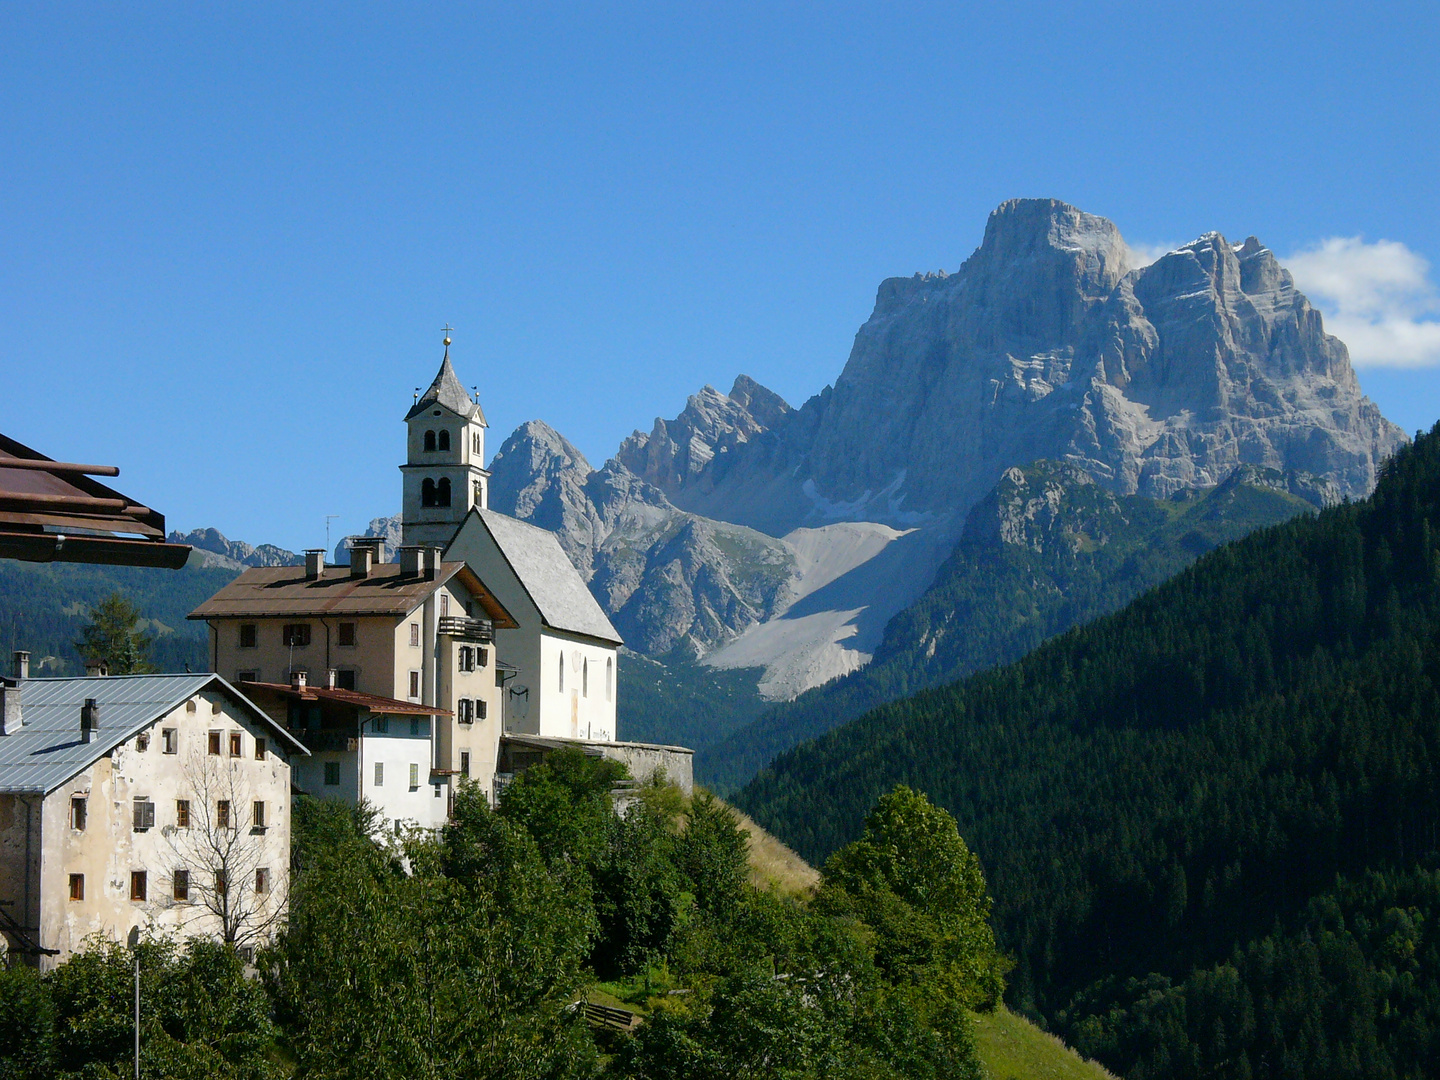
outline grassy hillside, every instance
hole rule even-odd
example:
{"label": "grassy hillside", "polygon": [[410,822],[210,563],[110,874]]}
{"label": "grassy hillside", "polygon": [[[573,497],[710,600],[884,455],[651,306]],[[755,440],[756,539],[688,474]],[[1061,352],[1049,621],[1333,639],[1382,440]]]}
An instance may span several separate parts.
{"label": "grassy hillside", "polygon": [[1170,1076],[1433,1076],[1440,1061],[1440,673],[1440,431],[1439,427],[1388,462],[1374,497],[1270,528],[1220,549],[1118,613],[1053,640],[1015,664],[889,705],[776,759],[734,801],[807,858],[817,860],[858,834],[863,816],[878,794],[903,781],[949,809],[985,865],[1000,941],[1017,958],[1008,993],[1012,1002],[1040,1012],[1068,1041],[1132,1080]]}
{"label": "grassy hillside", "polygon": [[697,744],[696,775],[720,791],[734,791],[779,753],[855,718],[870,708],[1017,659],[1056,634],[1115,610],[1188,566],[1197,556],[1258,529],[1314,510],[1309,504],[1281,489],[1281,474],[1257,469],[1242,470],[1217,488],[1182,492],[1170,500],[1114,496],[1073,467],[1038,461],[1009,475],[970,514],[963,537],[924,596],[892,620],[871,665],[765,712],[712,745]]}
{"label": "grassy hillside", "polygon": [[1096,1062],[1083,1058],[1058,1038],[1043,1031],[1027,1020],[1002,1007],[991,1012],[975,1014],[976,1041],[988,1080],[1115,1080],[1114,1075]]}

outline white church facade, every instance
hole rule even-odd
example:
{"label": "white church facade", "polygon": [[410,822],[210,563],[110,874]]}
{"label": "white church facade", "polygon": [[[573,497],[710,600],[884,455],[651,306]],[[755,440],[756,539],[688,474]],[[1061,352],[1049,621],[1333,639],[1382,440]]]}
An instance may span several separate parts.
{"label": "white church facade", "polygon": [[512,734],[598,742],[615,741],[619,635],[552,533],[488,508],[489,473],[484,469],[486,420],[480,406],[462,386],[449,360],[447,337],[445,355],[435,379],[407,414],[407,459],[403,466],[403,544],[442,547],[446,562],[465,562],[512,617],[515,628],[495,628],[495,646],[499,659],[514,670],[503,701],[505,731]]}

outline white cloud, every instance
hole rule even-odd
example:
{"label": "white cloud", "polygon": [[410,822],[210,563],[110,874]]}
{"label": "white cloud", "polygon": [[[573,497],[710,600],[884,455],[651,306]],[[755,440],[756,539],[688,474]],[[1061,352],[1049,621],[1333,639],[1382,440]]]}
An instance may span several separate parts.
{"label": "white cloud", "polygon": [[1175,248],[1177,245],[1134,243],[1126,243],[1130,256],[1130,265],[1134,268],[1140,268],[1150,265]]}
{"label": "white cloud", "polygon": [[1299,288],[1324,315],[1326,330],[1344,341],[1356,366],[1423,367],[1440,364],[1440,294],[1429,277],[1429,262],[1400,242],[1383,240],[1368,244],[1359,237],[1332,237],[1299,251],[1283,261]]}

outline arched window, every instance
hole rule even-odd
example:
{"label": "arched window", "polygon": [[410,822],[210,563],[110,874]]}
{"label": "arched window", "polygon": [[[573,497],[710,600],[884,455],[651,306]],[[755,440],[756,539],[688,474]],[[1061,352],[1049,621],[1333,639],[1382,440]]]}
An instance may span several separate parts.
{"label": "arched window", "polygon": [[588,657],[582,663],[582,696],[588,697]]}
{"label": "arched window", "polygon": [[432,430],[427,430],[424,434],[424,450],[427,452],[432,452],[436,450],[436,433]]}
{"label": "arched window", "polygon": [[478,456],[481,454],[481,434],[477,431],[472,433],[472,453]]}
{"label": "arched window", "polygon": [[558,690],[563,693],[564,689],[564,658],[563,653],[558,659]]}
{"label": "arched window", "polygon": [[435,482],[431,479],[427,478],[422,481],[421,490],[421,507],[432,507],[436,505],[436,489]]}
{"label": "arched window", "polygon": [[479,480],[475,480],[473,484],[473,503],[477,506],[483,506],[485,501],[483,483]]}
{"label": "arched window", "polygon": [[606,702],[612,701],[613,658],[607,658],[606,665],[606,677],[605,686]]}
{"label": "arched window", "polygon": [[447,430],[441,430],[438,434],[438,451],[450,451],[450,432]]}
{"label": "arched window", "polygon": [[434,505],[441,507],[449,507],[451,504],[451,487],[449,478],[443,478],[438,481],[435,490],[435,501]]}

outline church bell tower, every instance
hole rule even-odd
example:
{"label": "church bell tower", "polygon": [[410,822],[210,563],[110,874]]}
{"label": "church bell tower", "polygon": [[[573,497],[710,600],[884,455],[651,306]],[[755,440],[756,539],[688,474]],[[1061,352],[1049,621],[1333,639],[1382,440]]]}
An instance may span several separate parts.
{"label": "church bell tower", "polygon": [[451,342],[448,326],[444,340],[445,353],[439,371],[429,388],[417,398],[407,416],[407,461],[401,468],[403,479],[402,531],[404,544],[447,547],[472,507],[487,508],[489,474],[484,468],[484,433],[488,425],[478,402],[467,392],[454,372],[448,353]]}

